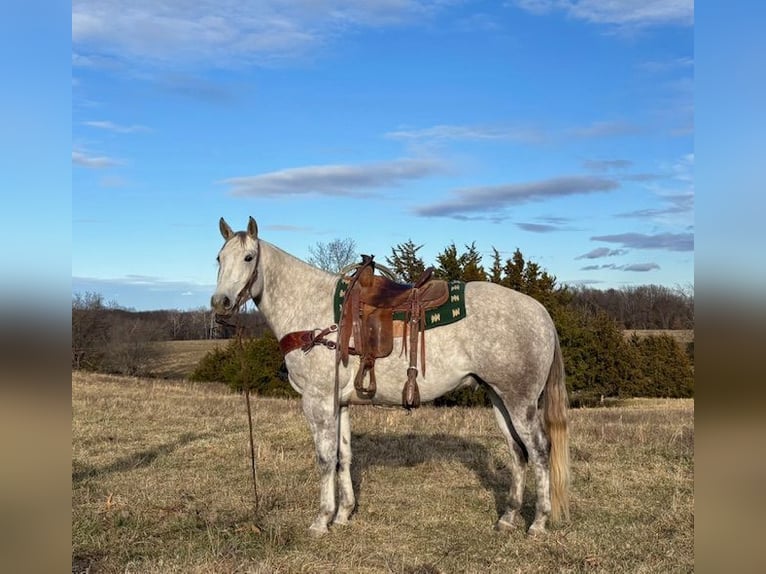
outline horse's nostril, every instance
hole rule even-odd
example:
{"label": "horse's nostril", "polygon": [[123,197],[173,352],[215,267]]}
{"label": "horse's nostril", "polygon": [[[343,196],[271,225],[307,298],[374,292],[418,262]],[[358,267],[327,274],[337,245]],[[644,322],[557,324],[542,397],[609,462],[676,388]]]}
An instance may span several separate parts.
{"label": "horse's nostril", "polygon": [[231,305],[231,303],[230,299],[226,296],[225,296],[222,301],[224,308],[228,309]]}

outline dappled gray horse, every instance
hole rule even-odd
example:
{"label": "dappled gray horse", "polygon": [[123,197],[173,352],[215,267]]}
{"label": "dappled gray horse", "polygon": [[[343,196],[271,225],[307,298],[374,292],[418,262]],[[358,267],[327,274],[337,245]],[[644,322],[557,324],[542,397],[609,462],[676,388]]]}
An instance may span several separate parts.
{"label": "dappled gray horse", "polygon": [[[555,521],[568,516],[569,455],[568,450],[567,405],[563,363],[557,334],[551,318],[542,305],[530,297],[493,283],[477,281],[465,284],[465,319],[427,331],[428,368],[418,381],[421,401],[430,401],[457,388],[478,383],[484,385],[490,397],[497,422],[508,443],[511,456],[511,487],[507,509],[496,523],[496,529],[511,529],[520,518],[528,459],[532,463],[536,481],[536,510],[529,534],[544,532],[549,516]],[[218,225],[225,242],[218,255],[218,281],[210,303],[217,314],[228,317],[251,298],[278,339],[300,332],[314,333],[331,348],[335,332],[333,295],[340,277],[314,267],[259,238],[256,221],[251,216],[246,231],[234,232],[222,217]],[[350,403],[401,404],[403,383],[408,366],[408,358],[395,352],[376,361],[377,388],[373,398],[361,399],[354,385],[356,366],[351,360],[347,366],[336,361],[336,352],[322,346],[310,347],[307,353],[298,348],[288,351],[285,358],[291,386],[302,395],[302,407],[315,442],[320,475],[320,512],[309,528],[318,535],[327,532],[329,524],[346,525],[356,505],[350,472],[351,456],[349,408]],[[339,495],[336,503],[336,480]]]}

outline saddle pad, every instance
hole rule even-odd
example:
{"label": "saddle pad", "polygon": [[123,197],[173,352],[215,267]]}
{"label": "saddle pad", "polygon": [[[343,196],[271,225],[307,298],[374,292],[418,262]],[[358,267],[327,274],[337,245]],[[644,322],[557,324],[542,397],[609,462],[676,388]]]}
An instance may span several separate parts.
{"label": "saddle pad", "polygon": [[[466,313],[465,304],[465,283],[460,281],[450,281],[449,286],[450,297],[443,305],[425,312],[425,330],[453,323],[458,321],[465,317]],[[342,276],[336,285],[334,296],[334,322],[339,323],[343,301],[350,279]],[[405,312],[396,312],[393,317],[395,321],[405,321]]]}

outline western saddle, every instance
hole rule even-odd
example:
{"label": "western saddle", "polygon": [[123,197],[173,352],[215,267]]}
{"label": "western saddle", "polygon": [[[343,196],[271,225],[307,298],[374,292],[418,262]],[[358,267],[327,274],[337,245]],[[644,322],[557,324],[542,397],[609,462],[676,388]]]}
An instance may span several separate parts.
{"label": "western saddle", "polygon": [[[363,255],[361,264],[357,267],[344,296],[339,327],[338,346],[339,360],[347,367],[350,354],[360,356],[360,365],[354,380],[355,389],[361,398],[370,399],[376,394],[375,359],[389,356],[393,350],[394,332],[394,312],[402,312],[405,316],[402,338],[402,353],[406,352],[409,341],[409,364],[406,381],[402,393],[402,404],[407,410],[420,406],[420,395],[417,383],[417,366],[418,336],[420,332],[420,363],[425,376],[425,312],[445,303],[449,297],[449,287],[447,281],[432,279],[433,267],[428,268],[413,285],[400,284],[382,275],[376,275],[373,256]],[[369,372],[369,382],[366,387],[363,380]],[[350,341],[353,334],[353,347]]]}

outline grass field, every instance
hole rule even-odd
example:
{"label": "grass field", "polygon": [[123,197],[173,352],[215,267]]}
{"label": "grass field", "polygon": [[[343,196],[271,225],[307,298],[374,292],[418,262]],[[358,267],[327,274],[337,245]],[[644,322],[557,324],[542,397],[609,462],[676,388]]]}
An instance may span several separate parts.
{"label": "grass field", "polygon": [[152,374],[160,378],[171,379],[181,379],[188,378],[204,355],[215,348],[225,348],[228,344],[229,340],[213,339],[204,339],[200,340],[164,341],[153,343],[157,355],[153,361]]}
{"label": "grass field", "polygon": [[666,334],[676,339],[681,345],[685,345],[694,341],[694,330],[668,330],[646,329],[629,329],[622,332],[627,338],[635,334],[642,338],[655,335]]}
{"label": "grass field", "polygon": [[[352,407],[353,474],[359,506],[349,526],[334,529],[322,539],[313,539],[306,530],[318,509],[318,485],[311,438],[297,401],[257,398],[254,407],[260,505],[254,510],[245,409],[242,398],[217,385],[126,378],[76,372],[72,376],[72,572],[262,572],[383,572],[432,574],[439,572],[686,572],[694,570],[694,405],[692,400],[632,400],[615,407],[571,411],[572,519],[540,538],[527,538],[521,528],[509,534],[491,530],[509,487],[505,446],[490,410],[422,408],[409,416],[400,410]],[[532,517],[534,480],[530,472],[523,512],[528,524]]]}

